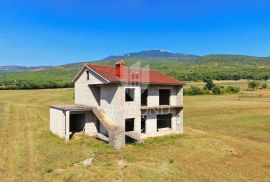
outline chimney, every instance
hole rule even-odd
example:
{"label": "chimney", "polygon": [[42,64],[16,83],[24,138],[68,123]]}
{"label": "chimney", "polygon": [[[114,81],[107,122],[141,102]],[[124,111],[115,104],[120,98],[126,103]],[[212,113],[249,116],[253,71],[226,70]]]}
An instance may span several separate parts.
{"label": "chimney", "polygon": [[125,78],[125,65],[126,63],[122,60],[120,60],[115,63],[116,76],[120,78],[120,80],[124,80]]}

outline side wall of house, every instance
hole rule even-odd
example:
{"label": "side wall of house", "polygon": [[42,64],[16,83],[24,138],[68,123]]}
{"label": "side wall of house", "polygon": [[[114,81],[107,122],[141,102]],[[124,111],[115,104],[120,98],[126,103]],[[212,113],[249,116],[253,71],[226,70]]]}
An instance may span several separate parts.
{"label": "side wall of house", "polygon": [[[179,133],[183,133],[183,109],[181,108],[171,108],[173,109],[161,110],[163,111],[158,110],[152,111],[154,110],[148,111],[147,112],[149,113],[144,113],[145,116],[146,114],[146,121],[145,125],[146,129],[146,134],[150,134],[154,135],[157,131],[157,115],[160,114],[167,114],[171,113],[172,114],[171,123],[171,129]],[[154,86],[150,85],[148,89],[148,100],[147,106],[159,106],[159,89],[169,89],[171,90],[170,103],[171,106],[183,106],[183,87],[181,86]]]}
{"label": "side wall of house", "polygon": [[[139,132],[140,134],[141,130],[141,90],[141,86],[139,85],[133,85],[125,84],[121,86],[121,94],[123,98],[122,99],[123,103],[121,103],[121,106],[123,110],[123,115],[122,126],[125,127],[125,119],[134,118],[134,131]],[[125,97],[126,89],[129,88],[134,89],[134,101],[125,101]]]}
{"label": "side wall of house", "polygon": [[100,92],[100,106],[102,110],[111,121],[117,123],[117,124],[121,124],[120,122],[122,121],[123,117],[123,112],[121,104],[123,98],[121,94],[121,89],[119,86],[121,85],[114,84],[112,85],[105,85],[101,87]]}
{"label": "side wall of house", "polygon": [[154,86],[150,85],[148,88],[148,105],[146,106],[158,106],[159,104],[159,90],[162,89],[169,89],[171,91],[170,100],[170,105],[179,105],[183,102],[182,91],[181,87],[179,86]]}
{"label": "side wall of house", "polygon": [[85,134],[90,135],[90,136],[95,135],[98,131],[96,125],[96,124],[98,121],[94,114],[91,112],[86,112],[85,115],[85,123],[84,130]]}
{"label": "side wall of house", "polygon": [[[95,98],[95,94],[99,94],[100,93],[95,93],[95,89],[90,89],[96,87],[93,85],[97,84],[106,83],[106,81],[90,69],[89,69],[85,67],[80,74],[78,78],[75,83],[75,104],[78,104],[90,106],[98,106],[99,104]],[[87,80],[87,71],[89,71],[89,80]],[[93,87],[90,86],[92,85]]]}
{"label": "side wall of house", "polygon": [[53,133],[57,135],[61,138],[64,138],[65,136],[65,115],[63,111],[52,108],[50,108],[50,129]]}
{"label": "side wall of house", "polygon": [[[141,133],[141,98],[141,85],[124,84],[118,85],[110,85],[101,87],[101,107],[105,114],[114,122],[125,128],[125,119],[130,118],[134,118],[134,131]],[[146,122],[146,129],[147,133],[153,133],[157,132],[157,114],[163,114],[172,113],[172,124],[171,129],[177,131],[181,133],[183,126],[183,112],[178,109],[173,108],[168,111],[165,111],[165,113],[154,111],[147,115]],[[147,106],[159,106],[159,89],[171,89],[170,105],[176,106],[182,105],[183,101],[182,91],[182,87],[176,86],[152,86],[152,85],[148,87],[148,100]],[[126,88],[134,88],[134,101],[125,102],[125,92]]]}
{"label": "side wall of house", "polygon": [[[118,85],[114,85],[102,86],[101,89],[101,105],[100,103],[101,108],[106,115],[107,117],[111,119],[111,121],[116,123],[122,127],[125,128],[125,119],[132,118],[134,118],[134,130],[138,132],[140,132],[141,124],[141,109],[140,111],[141,103],[141,87],[137,85],[120,84]],[[125,94],[126,88],[129,88],[134,89],[134,101],[130,101],[126,102],[125,99]]]}

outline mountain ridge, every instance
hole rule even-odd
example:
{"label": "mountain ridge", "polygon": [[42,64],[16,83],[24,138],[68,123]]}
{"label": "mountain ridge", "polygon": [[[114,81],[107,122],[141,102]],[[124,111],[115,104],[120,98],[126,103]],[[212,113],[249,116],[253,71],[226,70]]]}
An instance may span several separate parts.
{"label": "mountain ridge", "polygon": [[159,59],[163,58],[170,59],[176,59],[183,58],[190,59],[199,58],[202,56],[192,55],[194,54],[178,53],[174,53],[169,51],[163,50],[143,50],[143,51],[127,53],[128,54],[118,55],[114,55],[108,56],[108,57],[101,60],[105,60],[116,59],[135,58],[154,59]]}

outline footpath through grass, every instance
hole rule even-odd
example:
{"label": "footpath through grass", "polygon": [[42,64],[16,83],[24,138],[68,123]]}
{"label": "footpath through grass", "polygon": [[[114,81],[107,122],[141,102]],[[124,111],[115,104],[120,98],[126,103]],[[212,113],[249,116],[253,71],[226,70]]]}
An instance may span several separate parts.
{"label": "footpath through grass", "polygon": [[[48,105],[53,104],[69,104],[73,102],[73,89],[53,89],[55,90],[0,91],[0,181],[103,181],[193,181],[270,181],[270,119],[270,89],[257,91],[258,97],[241,97],[237,95],[207,96],[186,96],[184,101],[185,107],[185,134],[181,136],[171,136],[152,139],[147,140],[145,145],[129,145],[121,150],[116,150],[100,141],[89,137],[76,137],[68,144],[49,132],[49,114]],[[94,156],[93,164],[88,167],[78,167],[73,165],[90,157]],[[242,92],[246,95],[251,93]]]}

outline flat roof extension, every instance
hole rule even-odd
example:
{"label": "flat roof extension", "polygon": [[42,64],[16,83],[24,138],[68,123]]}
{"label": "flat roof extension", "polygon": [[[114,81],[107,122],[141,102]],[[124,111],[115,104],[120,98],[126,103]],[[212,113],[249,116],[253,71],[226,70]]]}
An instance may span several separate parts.
{"label": "flat roof extension", "polygon": [[53,105],[49,107],[55,109],[56,109],[64,111],[89,111],[93,110],[93,108],[85,105],[80,105],[75,104],[71,105],[60,105],[62,106],[58,105]]}

